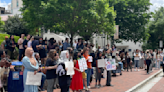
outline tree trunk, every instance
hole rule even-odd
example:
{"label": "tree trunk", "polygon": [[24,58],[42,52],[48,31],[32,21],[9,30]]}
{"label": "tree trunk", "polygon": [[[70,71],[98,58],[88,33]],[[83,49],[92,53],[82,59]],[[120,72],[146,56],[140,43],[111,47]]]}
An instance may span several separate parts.
{"label": "tree trunk", "polygon": [[73,39],[74,35],[75,34],[71,33],[70,44],[71,42],[71,47],[73,47]]}

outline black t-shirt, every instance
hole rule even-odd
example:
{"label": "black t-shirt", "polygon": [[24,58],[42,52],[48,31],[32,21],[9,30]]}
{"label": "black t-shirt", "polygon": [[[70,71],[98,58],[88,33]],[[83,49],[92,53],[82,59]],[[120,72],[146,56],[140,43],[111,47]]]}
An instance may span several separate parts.
{"label": "black t-shirt", "polygon": [[26,49],[25,44],[26,46],[29,40],[25,39],[23,43],[23,48]]}
{"label": "black t-shirt", "polygon": [[32,47],[34,51],[34,52],[38,52],[38,48],[37,50],[36,46],[39,45],[39,41],[38,40],[34,40],[33,42],[32,40]]}
{"label": "black t-shirt", "polygon": [[[57,77],[56,73],[56,69],[50,69],[52,70],[47,70],[46,75],[46,79],[53,79]],[[48,58],[46,62],[46,66],[53,66],[57,65],[56,61],[52,61],[52,60]]]}

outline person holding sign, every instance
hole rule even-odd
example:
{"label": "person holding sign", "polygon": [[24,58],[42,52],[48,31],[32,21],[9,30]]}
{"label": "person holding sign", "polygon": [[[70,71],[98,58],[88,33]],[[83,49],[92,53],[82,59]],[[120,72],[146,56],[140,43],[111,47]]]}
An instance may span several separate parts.
{"label": "person holding sign", "polygon": [[[103,69],[103,68],[98,67],[98,60],[101,59],[102,59],[102,52],[98,52],[97,54],[96,67],[96,82],[95,87],[97,88],[101,87],[101,76]],[[97,83],[97,79],[98,81],[98,86]]]}
{"label": "person holding sign", "polygon": [[[83,56],[85,59],[87,63],[87,67],[89,68],[85,71],[86,75],[85,76],[83,76],[84,82],[86,88],[86,92],[91,92],[87,89],[90,88],[89,83],[90,83],[90,77],[91,77],[91,69],[92,69],[92,63],[91,62],[88,62],[89,59],[89,48],[85,47],[83,51]],[[85,82],[87,81],[87,85],[86,84]],[[87,80],[86,80],[86,76],[87,76]],[[84,72],[83,75],[84,75]],[[86,80],[86,81],[85,80]],[[88,87],[87,86],[88,86]]]}
{"label": "person holding sign", "polygon": [[83,88],[83,84],[82,71],[80,71],[78,61],[79,58],[80,60],[82,56],[81,55],[81,51],[79,51],[75,53],[73,59],[74,64],[75,68],[74,66],[75,73],[72,78],[71,84],[70,88],[74,91],[73,92],[77,91],[75,92],[80,92]]}
{"label": "person holding sign", "polygon": [[[106,86],[114,86],[112,85],[111,84],[111,70],[109,70],[108,72],[107,70],[107,75]],[[111,52],[111,49],[105,49],[106,53],[105,58],[110,59],[112,59],[112,56],[110,52]]]}
{"label": "person holding sign", "polygon": [[61,89],[61,92],[69,92],[69,88],[71,80],[70,77],[70,75],[67,75],[67,71],[66,66],[64,62],[68,62],[67,61],[69,62],[69,53],[66,49],[66,51],[62,51],[60,57],[62,60],[63,61],[59,63],[57,69],[56,70],[57,76],[58,74],[59,85]]}
{"label": "person holding sign", "polygon": [[58,54],[57,52],[56,54],[56,50],[52,50],[54,49],[50,50],[49,55],[48,53],[48,58],[46,62],[46,67],[44,68],[48,71],[46,72],[47,86],[47,92],[53,92],[54,85],[56,81],[55,81],[57,77],[56,72],[57,64],[56,60],[57,61],[59,57]]}
{"label": "person holding sign", "polygon": [[33,56],[34,51],[33,50],[32,48],[27,48],[25,51],[25,56],[22,61],[24,70],[23,73],[23,78],[24,88],[24,92],[38,92],[38,86],[34,85],[26,85],[26,80],[28,71],[29,72],[34,72],[34,74],[36,74],[39,68],[38,62],[36,60]]}

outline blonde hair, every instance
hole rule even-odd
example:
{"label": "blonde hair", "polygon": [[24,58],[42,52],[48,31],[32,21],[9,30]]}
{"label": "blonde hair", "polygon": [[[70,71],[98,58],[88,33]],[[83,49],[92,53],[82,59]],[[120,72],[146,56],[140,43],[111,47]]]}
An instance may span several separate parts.
{"label": "blonde hair", "polygon": [[53,50],[50,50],[48,54],[48,58],[52,59],[50,60],[55,60],[55,54],[57,53],[55,49],[51,49]]}

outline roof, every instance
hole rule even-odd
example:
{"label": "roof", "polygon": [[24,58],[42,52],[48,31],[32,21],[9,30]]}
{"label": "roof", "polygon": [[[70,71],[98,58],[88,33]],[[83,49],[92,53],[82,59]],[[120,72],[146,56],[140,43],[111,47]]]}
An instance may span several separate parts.
{"label": "roof", "polygon": [[3,21],[7,21],[8,20],[8,16],[14,16],[12,15],[4,15],[6,16],[1,16],[1,20]]}

